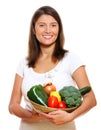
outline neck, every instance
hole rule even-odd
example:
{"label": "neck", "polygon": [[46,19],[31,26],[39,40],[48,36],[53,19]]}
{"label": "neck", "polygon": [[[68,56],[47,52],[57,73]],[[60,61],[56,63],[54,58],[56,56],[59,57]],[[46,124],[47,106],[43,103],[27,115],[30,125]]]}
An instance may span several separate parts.
{"label": "neck", "polygon": [[52,57],[53,52],[54,50],[54,46],[49,46],[51,47],[41,47],[41,52],[40,56],[45,57]]}

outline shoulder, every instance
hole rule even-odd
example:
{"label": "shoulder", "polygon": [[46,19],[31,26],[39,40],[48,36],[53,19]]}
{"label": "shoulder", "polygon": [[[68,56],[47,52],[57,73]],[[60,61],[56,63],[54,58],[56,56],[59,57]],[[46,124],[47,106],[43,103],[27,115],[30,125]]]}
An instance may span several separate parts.
{"label": "shoulder", "polygon": [[17,67],[16,73],[22,77],[24,76],[24,72],[28,69],[27,61],[26,58],[22,58],[19,62],[19,63]]}
{"label": "shoulder", "polygon": [[73,59],[73,61],[77,60],[81,60],[80,55],[79,57],[76,53],[72,52],[67,52],[66,54],[65,52],[64,59],[72,61]]}
{"label": "shoulder", "polygon": [[17,69],[17,70],[21,69],[19,70],[25,70],[23,69],[28,68],[27,61],[27,59],[25,57],[21,59],[20,60],[18,64]]}
{"label": "shoulder", "polygon": [[[71,73],[72,73],[78,68],[81,66],[84,66],[85,65],[81,59],[76,53],[72,52],[69,52],[65,54],[63,60],[64,65],[66,66],[70,72]],[[68,66],[69,67],[67,67],[67,66]]]}
{"label": "shoulder", "polygon": [[27,60],[25,56],[24,58],[20,59],[19,64],[19,65],[26,66],[27,66]]}

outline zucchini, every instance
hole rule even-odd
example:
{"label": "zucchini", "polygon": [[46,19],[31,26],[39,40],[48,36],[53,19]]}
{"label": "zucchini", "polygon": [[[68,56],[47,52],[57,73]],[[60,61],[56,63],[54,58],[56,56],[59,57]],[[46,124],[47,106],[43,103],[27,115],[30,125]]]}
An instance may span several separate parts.
{"label": "zucchini", "polygon": [[86,86],[86,87],[79,89],[79,93],[80,92],[82,96],[89,92],[91,89],[91,87],[90,86]]}

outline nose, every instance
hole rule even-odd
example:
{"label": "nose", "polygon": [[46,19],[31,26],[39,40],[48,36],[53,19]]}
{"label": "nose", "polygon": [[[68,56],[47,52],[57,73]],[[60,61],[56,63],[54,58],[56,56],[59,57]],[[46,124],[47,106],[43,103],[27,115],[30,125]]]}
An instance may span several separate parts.
{"label": "nose", "polygon": [[51,30],[50,26],[46,26],[45,32],[46,31],[48,33],[52,32],[51,31]]}

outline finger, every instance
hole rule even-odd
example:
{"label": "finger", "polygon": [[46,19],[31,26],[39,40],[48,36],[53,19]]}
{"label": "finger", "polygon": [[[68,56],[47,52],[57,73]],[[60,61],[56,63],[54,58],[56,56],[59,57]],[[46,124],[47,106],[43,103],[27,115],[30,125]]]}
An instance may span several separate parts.
{"label": "finger", "polygon": [[41,113],[39,114],[47,118],[52,119],[53,118],[52,115],[50,115],[46,113]]}
{"label": "finger", "polygon": [[53,111],[48,114],[50,115],[55,115],[59,113],[60,113],[59,109],[58,111]]}

